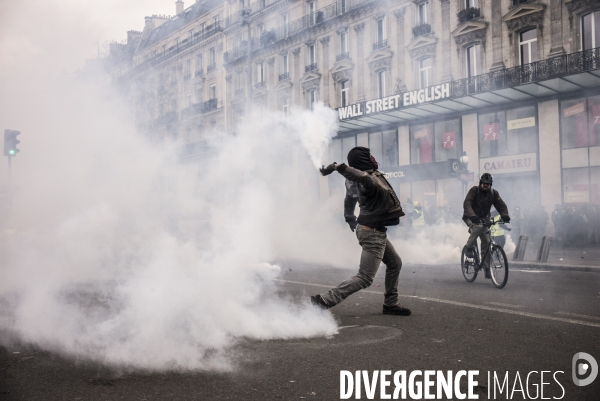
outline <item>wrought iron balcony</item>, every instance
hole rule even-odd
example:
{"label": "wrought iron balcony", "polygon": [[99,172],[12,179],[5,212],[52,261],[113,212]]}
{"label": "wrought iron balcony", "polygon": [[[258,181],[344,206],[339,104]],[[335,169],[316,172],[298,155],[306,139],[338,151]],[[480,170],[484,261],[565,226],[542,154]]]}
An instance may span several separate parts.
{"label": "wrought iron balcony", "polygon": [[207,66],[207,72],[212,72],[210,71],[216,70],[216,64],[211,64]]}
{"label": "wrought iron balcony", "polygon": [[345,52],[336,56],[336,62],[337,62],[351,58],[350,57],[349,52]]}
{"label": "wrought iron balcony", "polygon": [[183,79],[185,80],[183,81],[187,81],[190,80],[191,76],[191,74],[186,74],[188,75],[184,75]]}
{"label": "wrought iron balcony", "polygon": [[202,104],[202,112],[205,113],[212,111],[217,109],[218,102],[216,98],[212,98],[214,99],[210,99]]}
{"label": "wrought iron balcony", "polygon": [[512,3],[513,7],[518,5],[526,3],[530,3],[534,1],[535,0],[512,0]]}
{"label": "wrought iron balcony", "polygon": [[315,63],[305,66],[305,72],[316,71],[317,71],[317,63]]}
{"label": "wrought iron balcony", "polygon": [[457,16],[460,24],[477,18],[480,17],[480,8],[471,7],[463,9],[457,13]]}
{"label": "wrought iron balcony", "polygon": [[224,53],[223,58],[224,56],[224,63],[228,63],[233,62],[247,55],[248,51],[248,43],[247,41],[243,41],[240,45]]}
{"label": "wrought iron balcony", "polygon": [[235,96],[243,95],[244,93],[244,89],[242,88],[240,89],[236,89],[234,93],[235,93]]}
{"label": "wrought iron balcony", "polygon": [[412,28],[414,37],[422,36],[431,32],[431,25],[429,24],[422,24],[414,27]]}
{"label": "wrought iron balcony", "polygon": [[265,86],[265,81],[258,81],[260,82],[256,82],[254,85],[255,88],[261,88]]}
{"label": "wrought iron balcony", "polygon": [[171,111],[166,113],[154,120],[154,126],[157,126],[169,124],[174,122],[178,120],[178,115],[176,111]]}
{"label": "wrought iron balcony", "polygon": [[204,74],[202,69],[198,69],[197,71],[196,69],[195,76],[196,77],[200,77],[204,75]]}
{"label": "wrought iron balcony", "polygon": [[373,50],[376,50],[387,47],[388,46],[387,41],[387,39],[386,39],[373,43]]}
{"label": "wrought iron balcony", "polygon": [[290,77],[289,72],[285,72],[287,73],[280,74],[279,77],[279,81],[287,80],[291,78]]}

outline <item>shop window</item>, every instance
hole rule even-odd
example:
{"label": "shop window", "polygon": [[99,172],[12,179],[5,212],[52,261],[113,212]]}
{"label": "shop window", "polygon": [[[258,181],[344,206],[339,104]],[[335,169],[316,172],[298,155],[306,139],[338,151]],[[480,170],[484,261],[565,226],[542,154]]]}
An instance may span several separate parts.
{"label": "shop window", "polygon": [[[585,203],[590,202],[590,191],[589,168],[575,168],[571,169],[563,169],[563,195],[565,203]],[[597,187],[596,192],[597,194]]]}
{"label": "shop window", "polygon": [[519,37],[520,64],[522,65],[538,61],[537,52],[537,29],[532,29],[521,33]]}
{"label": "shop window", "polygon": [[374,133],[369,133],[369,147],[372,154],[378,162],[380,168],[387,167],[398,166],[398,138],[396,130],[390,131]]}
{"label": "shop window", "polygon": [[537,152],[538,146],[537,125],[536,110],[534,106],[511,110],[479,115],[479,139],[480,157],[490,157]]}
{"label": "shop window", "polygon": [[581,30],[582,32],[582,49],[585,50],[593,49],[600,46],[600,11],[596,11],[585,15],[582,18]]}
{"label": "shop window", "polygon": [[434,124],[435,132],[435,161],[438,162],[445,161],[449,159],[459,159],[462,155],[462,137],[460,127],[460,122],[457,118],[452,120],[442,121]]}
{"label": "shop window", "polygon": [[600,95],[594,97],[577,99],[561,102],[561,117],[562,148],[565,149],[600,145]]}
{"label": "shop window", "polygon": [[410,126],[411,157],[411,164],[420,164],[433,162],[433,153],[434,149],[433,136],[433,124],[426,124],[424,125]]}

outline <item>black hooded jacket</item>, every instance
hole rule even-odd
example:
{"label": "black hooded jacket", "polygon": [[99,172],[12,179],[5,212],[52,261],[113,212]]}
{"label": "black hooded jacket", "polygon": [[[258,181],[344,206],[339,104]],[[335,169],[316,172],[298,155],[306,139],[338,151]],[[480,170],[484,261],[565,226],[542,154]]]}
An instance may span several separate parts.
{"label": "black hooded jacket", "polygon": [[484,219],[489,219],[490,215],[491,207],[494,206],[501,216],[507,216],[509,215],[507,206],[500,196],[498,192],[491,187],[488,192],[481,190],[479,186],[473,186],[467,194],[463,204],[464,209],[463,220],[465,220],[475,216]]}
{"label": "black hooded jacket", "polygon": [[[382,173],[376,170],[377,164],[371,156],[368,148],[357,147],[351,150],[348,155],[348,163],[357,168],[342,164],[337,167],[337,171],[346,178],[346,196],[344,202],[344,214],[346,222],[355,222],[371,227],[381,227],[399,224],[399,217],[405,215],[395,192]],[[361,211],[357,219],[354,214],[357,201]]]}

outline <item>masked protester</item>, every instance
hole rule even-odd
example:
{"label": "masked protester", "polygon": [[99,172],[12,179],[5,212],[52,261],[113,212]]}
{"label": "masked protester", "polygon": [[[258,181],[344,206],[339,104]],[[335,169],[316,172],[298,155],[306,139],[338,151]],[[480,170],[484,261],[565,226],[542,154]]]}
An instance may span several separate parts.
{"label": "masked protester", "polygon": [[[469,228],[470,236],[467,242],[467,248],[466,253],[469,258],[474,256],[474,248],[478,236],[481,240],[481,249],[486,251],[490,242],[490,230],[481,224],[482,220],[489,221],[492,204],[500,215],[502,220],[506,223],[510,222],[508,208],[496,190],[492,189],[493,178],[490,173],[485,173],[480,178],[479,185],[471,188],[467,194],[463,205],[464,209],[463,220]],[[485,277],[490,278],[489,270],[490,260],[490,255],[486,253],[484,261]]]}
{"label": "masked protester", "polygon": [[[346,196],[344,202],[344,216],[351,230],[356,232],[357,239],[362,248],[358,274],[325,293],[311,296],[311,302],[316,306],[327,309],[337,305],[350,295],[371,285],[381,262],[386,265],[385,287],[383,313],[397,315],[411,315],[411,310],[398,305],[398,283],[402,262],[400,257],[387,237],[387,226],[399,225],[399,217],[405,216],[396,194],[381,172],[377,171],[379,165],[367,147],[355,147],[348,152],[348,165],[333,163],[320,169],[322,175],[326,176],[336,171],[346,178]],[[361,210],[357,219],[354,214],[357,201]]]}

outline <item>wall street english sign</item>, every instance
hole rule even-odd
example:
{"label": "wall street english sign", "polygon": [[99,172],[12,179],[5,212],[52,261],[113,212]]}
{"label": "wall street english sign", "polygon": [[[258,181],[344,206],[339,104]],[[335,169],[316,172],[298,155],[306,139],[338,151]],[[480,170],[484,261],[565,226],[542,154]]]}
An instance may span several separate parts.
{"label": "wall street english sign", "polygon": [[365,101],[347,106],[338,108],[339,120],[342,121],[352,118],[362,116],[388,111],[392,111],[415,105],[421,104],[450,97],[450,84],[446,83],[418,90],[410,91],[373,100]]}

